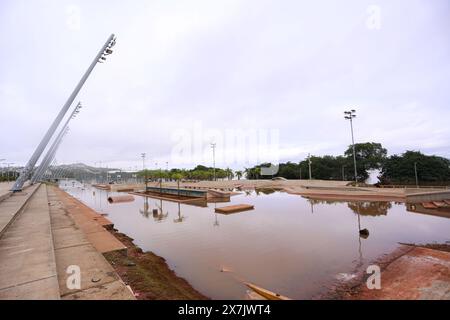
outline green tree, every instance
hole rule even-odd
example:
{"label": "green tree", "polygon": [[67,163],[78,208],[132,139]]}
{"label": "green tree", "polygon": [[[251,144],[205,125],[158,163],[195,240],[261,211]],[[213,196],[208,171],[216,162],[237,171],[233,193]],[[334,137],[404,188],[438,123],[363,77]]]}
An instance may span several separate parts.
{"label": "green tree", "polygon": [[227,180],[232,180],[234,176],[233,170],[230,169],[230,168],[226,168],[228,169],[225,169],[226,177],[229,179]]}
{"label": "green tree", "polygon": [[396,184],[415,184],[415,173],[414,164],[416,164],[419,184],[447,184],[450,180],[450,161],[449,159],[433,155],[432,156],[428,156],[416,151],[407,151],[400,155],[393,155],[385,159],[379,178],[382,184],[387,184],[391,183]]}
{"label": "green tree", "polygon": [[[368,170],[379,169],[381,168],[387,155],[387,150],[379,143],[369,142],[364,143],[359,143],[355,144],[357,171],[358,181],[365,181],[369,177]],[[353,147],[350,145],[344,154],[347,158],[347,162],[346,166],[353,165]],[[354,180],[354,170],[347,170],[350,179]]]}
{"label": "green tree", "polygon": [[259,179],[260,175],[260,166],[256,166],[252,168],[245,168],[246,177],[250,180]]}
{"label": "green tree", "polygon": [[143,170],[138,172],[137,175],[138,177],[142,177],[144,180],[144,182],[147,189],[148,183],[148,179],[152,177],[153,173],[151,170],[145,169]]}
{"label": "green tree", "polygon": [[176,172],[171,174],[171,178],[177,181],[178,195],[179,197],[180,193],[180,181],[185,177],[182,172]]}

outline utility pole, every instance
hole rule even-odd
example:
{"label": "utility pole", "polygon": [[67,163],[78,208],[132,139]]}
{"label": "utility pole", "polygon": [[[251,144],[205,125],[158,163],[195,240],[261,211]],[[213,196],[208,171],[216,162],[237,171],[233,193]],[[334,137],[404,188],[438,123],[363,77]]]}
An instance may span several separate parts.
{"label": "utility pole", "polygon": [[302,173],[301,160],[299,163],[299,180],[303,179],[302,178]]}
{"label": "utility pole", "polygon": [[147,192],[148,180],[147,173],[145,169],[145,163],[146,153],[141,153],[141,155],[143,163],[143,169],[144,173],[145,185],[146,189],[145,189]]}
{"label": "utility pole", "polygon": [[309,180],[312,180],[312,176],[311,163],[312,163],[310,154],[308,154],[308,158],[309,172]]}
{"label": "utility pole", "polygon": [[417,171],[417,162],[414,162],[415,178],[416,184],[416,188],[419,188],[418,176]]}
{"label": "utility pole", "polygon": [[168,168],[168,161],[166,161],[166,176],[165,181],[168,182],[166,181],[171,181]]}
{"label": "utility pole", "polygon": [[29,176],[53,135],[84,84],[98,62],[102,63],[106,60],[106,56],[112,53],[111,49],[115,44],[116,40],[113,33],[102,47],[81,79],[53,122],[43,138],[19,176],[11,190],[14,192],[22,191],[24,183],[28,180]]}
{"label": "utility pole", "polygon": [[345,167],[347,166],[343,165],[342,168],[342,180],[345,181]]}
{"label": "utility pole", "polygon": [[356,156],[355,145],[354,141],[353,126],[352,121],[354,120],[352,119],[356,117],[356,112],[353,108],[352,110],[344,112],[345,116],[345,119],[350,121],[351,132],[352,140],[353,151],[354,165],[354,169],[355,187],[357,184],[357,173]]}
{"label": "utility pole", "polygon": [[146,153],[141,153],[141,157],[143,162],[143,170],[145,170],[145,163]]}
{"label": "utility pole", "polygon": [[213,169],[214,181],[216,181],[216,175],[215,160],[215,153],[216,143],[211,143],[211,147],[213,151]]}

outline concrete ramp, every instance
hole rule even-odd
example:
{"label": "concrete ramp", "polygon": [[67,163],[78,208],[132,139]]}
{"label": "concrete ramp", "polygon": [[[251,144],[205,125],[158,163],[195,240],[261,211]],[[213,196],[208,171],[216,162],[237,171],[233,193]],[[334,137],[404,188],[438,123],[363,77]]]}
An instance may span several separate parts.
{"label": "concrete ramp", "polygon": [[[9,209],[22,206],[14,220],[7,228],[0,239],[0,299],[60,299],[53,242],[48,203],[45,185],[36,186],[36,192],[30,196],[17,194],[7,199]],[[5,211],[4,203],[0,206]],[[27,189],[28,193],[33,190]],[[28,200],[23,204],[24,199]]]}

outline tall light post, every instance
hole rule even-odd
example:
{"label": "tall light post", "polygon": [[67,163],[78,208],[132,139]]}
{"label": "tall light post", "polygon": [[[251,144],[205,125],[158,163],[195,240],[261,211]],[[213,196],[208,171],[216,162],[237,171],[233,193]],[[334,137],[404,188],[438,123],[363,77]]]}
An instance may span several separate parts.
{"label": "tall light post", "polygon": [[141,153],[141,157],[143,162],[143,170],[145,170],[145,163],[146,153]]}
{"label": "tall light post", "polygon": [[215,160],[215,153],[216,143],[211,143],[211,147],[213,151],[213,171],[214,181],[216,181],[216,175]]}
{"label": "tall light post", "polygon": [[96,65],[106,60],[106,56],[112,54],[112,48],[115,44],[116,40],[114,34],[112,34],[100,50],[85,73],[64,105],[43,138],[31,157],[20,174],[18,178],[11,189],[13,192],[17,192],[21,191],[24,184],[28,179],[36,164],[62,120],[76,97]]}
{"label": "tall light post", "polygon": [[302,173],[301,160],[299,163],[299,180],[303,179],[302,178]]}
{"label": "tall light post", "polygon": [[354,164],[354,168],[355,186],[357,183],[357,173],[356,156],[355,145],[354,141],[353,124],[352,125],[353,120],[356,116],[356,110],[352,109],[352,110],[344,112],[345,116],[345,119],[350,121],[351,133],[352,138],[353,156]]}
{"label": "tall light post", "polygon": [[166,183],[167,181],[171,181],[169,173],[168,165],[168,161],[166,161],[166,175],[165,179]]}
{"label": "tall light post", "polygon": [[69,127],[65,126],[53,143],[40,166],[38,168],[35,173],[32,177],[31,182],[32,184],[41,179],[45,174],[49,166],[55,158],[56,153],[64,137],[68,132],[69,131]]}
{"label": "tall light post", "polygon": [[418,176],[417,171],[417,162],[414,162],[415,179],[416,183],[416,188],[419,188]]}
{"label": "tall light post", "polygon": [[148,183],[147,171],[145,169],[145,163],[146,153],[141,153],[141,155],[143,163],[143,167],[145,183],[145,191],[147,191]]}
{"label": "tall light post", "polygon": [[52,156],[54,156],[62,138],[62,136],[66,134],[69,122],[76,117],[82,107],[81,102],[79,102],[65,122],[56,138],[47,152],[40,165],[31,179],[31,183],[34,184],[42,175],[48,168],[52,160]]}
{"label": "tall light post", "polygon": [[311,163],[312,163],[311,159],[311,155],[309,154],[308,153],[308,158],[309,174],[309,180],[312,180],[312,174]]}

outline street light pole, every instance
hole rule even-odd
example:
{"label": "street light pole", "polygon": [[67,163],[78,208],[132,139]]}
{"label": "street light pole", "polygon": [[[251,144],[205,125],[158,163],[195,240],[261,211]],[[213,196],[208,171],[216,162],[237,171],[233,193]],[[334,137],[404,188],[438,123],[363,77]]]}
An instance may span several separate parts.
{"label": "street light pole", "polygon": [[215,153],[216,143],[211,143],[211,147],[213,151],[213,169],[214,181],[216,181],[216,175],[215,160]]}
{"label": "street light pole", "polygon": [[145,163],[146,153],[141,153],[141,155],[143,163],[143,170],[145,170]]}
{"label": "street light pole", "polygon": [[106,60],[106,56],[112,53],[111,49],[115,44],[115,36],[112,34],[96,56],[87,70],[62,108],[36,149],[16,181],[11,190],[14,192],[18,192],[22,190],[24,183],[28,180],[29,176],[49,142],[77,95],[98,62],[102,63]]}
{"label": "street light pole", "polygon": [[302,178],[302,173],[301,160],[299,163],[299,180],[303,179]]}
{"label": "street light pole", "polygon": [[419,188],[418,178],[417,169],[417,162],[414,162],[415,178],[416,184],[416,188]]}
{"label": "street light pole", "polygon": [[352,110],[344,112],[345,116],[345,119],[350,121],[351,133],[352,138],[353,156],[354,164],[354,168],[355,186],[357,183],[357,173],[356,156],[355,145],[354,141],[353,124],[352,125],[353,120],[356,116],[356,112],[353,108]]}
{"label": "street light pole", "polygon": [[82,107],[80,101],[70,115],[62,127],[58,135],[53,142],[47,153],[43,159],[40,165],[31,179],[31,183],[33,184],[41,177],[42,173],[46,171],[48,167],[51,163],[51,156],[55,154],[61,139],[63,135],[67,133],[66,130],[70,121],[75,118],[79,111]]}
{"label": "street light pole", "polygon": [[146,153],[141,153],[141,155],[143,163],[143,167],[145,183],[145,189],[146,187],[145,191],[147,191],[148,183],[147,171],[145,169],[145,163]]}
{"label": "street light pole", "polygon": [[68,132],[69,131],[69,127],[65,126],[58,136],[55,140],[45,157],[42,164],[38,167],[38,169],[33,176],[31,180],[31,183],[35,183],[36,181],[40,180],[43,175],[44,175],[48,168],[51,163],[55,158],[56,153],[64,137]]}
{"label": "street light pole", "polygon": [[309,172],[309,180],[312,180],[312,176],[311,163],[311,158],[310,154],[308,154],[308,158]]}

